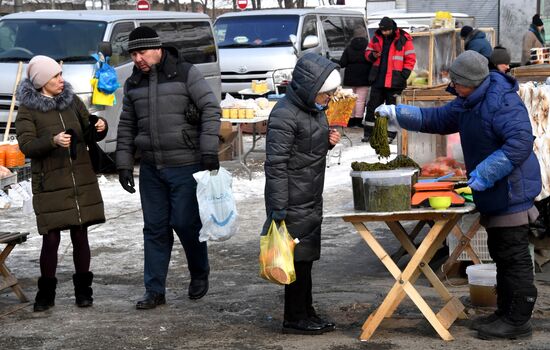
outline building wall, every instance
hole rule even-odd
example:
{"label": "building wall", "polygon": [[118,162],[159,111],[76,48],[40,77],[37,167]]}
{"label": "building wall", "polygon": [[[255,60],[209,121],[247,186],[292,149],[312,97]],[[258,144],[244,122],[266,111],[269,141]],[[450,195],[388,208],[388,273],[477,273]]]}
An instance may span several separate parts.
{"label": "building wall", "polygon": [[520,62],[521,58],[522,37],[527,31],[532,20],[532,16],[537,12],[537,2],[530,0],[500,0],[500,14],[499,18],[500,26],[500,37],[499,37],[501,45],[509,49],[511,53],[512,62]]}

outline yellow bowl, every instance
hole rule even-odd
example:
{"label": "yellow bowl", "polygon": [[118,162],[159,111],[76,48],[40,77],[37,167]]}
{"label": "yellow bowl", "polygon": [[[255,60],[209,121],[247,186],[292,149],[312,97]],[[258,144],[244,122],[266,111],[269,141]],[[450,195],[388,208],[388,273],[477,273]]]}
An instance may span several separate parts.
{"label": "yellow bowl", "polygon": [[443,210],[449,208],[451,204],[451,197],[447,196],[438,196],[434,197],[429,197],[429,203],[432,208],[439,210]]}

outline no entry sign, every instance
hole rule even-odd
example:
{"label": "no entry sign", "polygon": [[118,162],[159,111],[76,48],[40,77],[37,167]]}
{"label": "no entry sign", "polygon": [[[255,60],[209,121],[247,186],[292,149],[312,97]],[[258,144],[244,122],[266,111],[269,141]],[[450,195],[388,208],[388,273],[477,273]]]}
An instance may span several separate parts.
{"label": "no entry sign", "polygon": [[150,3],[146,0],[138,0],[136,4],[136,9],[138,10],[145,11],[149,11],[150,9]]}
{"label": "no entry sign", "polygon": [[237,0],[237,6],[241,9],[245,9],[248,5],[248,0]]}

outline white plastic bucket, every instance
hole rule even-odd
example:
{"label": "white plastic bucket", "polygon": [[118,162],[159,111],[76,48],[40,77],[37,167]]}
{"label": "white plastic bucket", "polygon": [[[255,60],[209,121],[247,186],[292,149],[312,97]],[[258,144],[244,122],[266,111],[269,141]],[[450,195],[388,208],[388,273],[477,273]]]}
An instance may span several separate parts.
{"label": "white plastic bucket", "polygon": [[496,306],[496,264],[476,264],[466,267],[466,273],[468,276],[468,281],[470,288],[470,299],[472,304],[478,306]]}

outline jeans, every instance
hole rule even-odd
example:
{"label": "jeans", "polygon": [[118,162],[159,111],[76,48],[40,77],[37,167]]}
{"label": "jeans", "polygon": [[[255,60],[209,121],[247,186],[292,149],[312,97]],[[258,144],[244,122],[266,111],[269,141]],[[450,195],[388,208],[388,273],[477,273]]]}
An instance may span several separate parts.
{"label": "jeans", "polygon": [[176,232],[184,249],[190,273],[192,279],[207,279],[209,272],[207,244],[198,240],[201,224],[196,196],[196,182],[191,174],[200,170],[200,165],[195,165],[157,169],[154,165],[142,163],[140,167],[139,184],[144,221],[144,282],[146,291],[164,294],[167,274],[174,238],[172,230]]}

